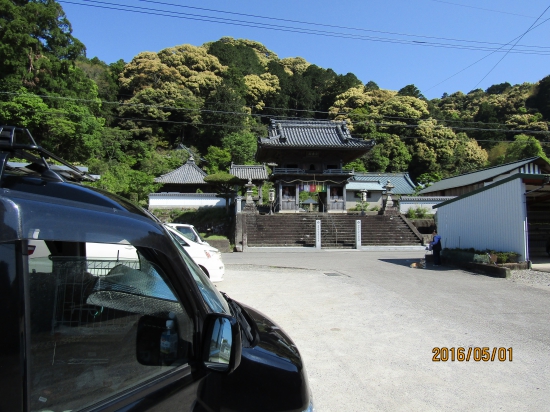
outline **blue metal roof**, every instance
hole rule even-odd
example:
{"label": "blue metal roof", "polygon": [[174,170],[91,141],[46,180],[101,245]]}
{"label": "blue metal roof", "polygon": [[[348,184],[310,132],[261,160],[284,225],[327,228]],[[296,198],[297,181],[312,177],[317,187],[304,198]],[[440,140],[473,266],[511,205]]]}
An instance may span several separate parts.
{"label": "blue metal roof", "polygon": [[384,188],[389,180],[395,188],[391,191],[395,194],[408,195],[415,193],[415,185],[412,181],[407,173],[379,173],[374,172],[370,173],[356,173],[354,177],[350,182],[374,182],[379,184]]}
{"label": "blue metal roof", "polygon": [[548,173],[549,164],[543,159],[539,157],[533,157],[531,158],[523,159],[518,161],[491,167],[476,171],[444,179],[435,183],[419,192],[421,194],[427,194],[444,190],[466,186],[491,180],[499,176],[512,172],[517,169],[520,172],[531,172],[523,169],[527,164],[536,163],[540,168],[541,172]]}
{"label": "blue metal roof", "polygon": [[381,184],[377,182],[357,182],[351,181],[353,182],[349,182],[346,186],[346,190],[357,190],[357,191],[361,190],[374,191],[383,191],[385,190]]}

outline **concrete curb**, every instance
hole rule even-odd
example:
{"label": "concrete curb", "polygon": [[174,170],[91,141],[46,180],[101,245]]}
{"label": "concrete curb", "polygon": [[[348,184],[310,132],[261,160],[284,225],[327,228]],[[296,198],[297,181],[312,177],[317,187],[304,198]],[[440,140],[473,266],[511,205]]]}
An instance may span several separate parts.
{"label": "concrete curb", "polygon": [[[480,263],[453,261],[443,256],[441,256],[442,263],[446,265],[453,266],[470,271],[471,272],[488,276],[498,278],[509,278],[511,275],[511,268],[506,267],[491,265]],[[433,262],[433,255],[428,255],[426,258],[426,263]]]}
{"label": "concrete curb", "polygon": [[282,252],[297,253],[320,252],[346,252],[377,251],[425,251],[425,246],[362,246],[361,249],[334,249],[326,248],[318,249],[314,247],[283,247],[285,246],[277,247],[250,247],[246,246],[243,251],[246,252]]}
{"label": "concrete curb", "polygon": [[366,251],[425,251],[427,247],[423,246],[393,246],[387,245],[389,246],[363,246],[362,245],[361,250]]}

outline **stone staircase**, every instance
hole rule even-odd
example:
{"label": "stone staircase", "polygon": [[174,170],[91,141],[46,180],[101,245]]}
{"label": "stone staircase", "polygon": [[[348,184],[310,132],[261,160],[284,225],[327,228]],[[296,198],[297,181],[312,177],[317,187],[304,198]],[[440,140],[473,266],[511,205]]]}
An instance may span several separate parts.
{"label": "stone staircase", "polygon": [[406,246],[413,245],[417,246],[422,245],[422,238],[417,235],[407,224],[404,217],[400,215],[389,216],[379,215],[374,216],[367,216],[362,218],[361,231],[362,246]]}
{"label": "stone staircase", "polygon": [[390,216],[374,215],[363,216],[340,214],[329,214],[299,213],[297,214],[254,215],[246,215],[244,221],[247,241],[247,245],[251,247],[275,247],[294,246],[315,247],[315,220],[321,220],[321,247],[335,249],[350,249],[355,248],[355,220],[361,220],[361,237],[363,246],[418,246],[422,244],[421,240],[401,215]]}
{"label": "stone staircase", "polygon": [[254,247],[310,246],[315,247],[315,219],[311,219],[301,214],[285,214],[263,215],[243,214],[244,221],[243,224],[247,239],[247,245]]}

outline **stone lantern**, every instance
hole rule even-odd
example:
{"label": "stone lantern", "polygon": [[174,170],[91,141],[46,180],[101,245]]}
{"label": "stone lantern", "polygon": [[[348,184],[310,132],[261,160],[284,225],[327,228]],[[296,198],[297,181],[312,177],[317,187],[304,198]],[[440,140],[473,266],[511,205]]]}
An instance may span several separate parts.
{"label": "stone lantern", "polygon": [[399,213],[399,212],[393,201],[392,197],[393,193],[392,190],[396,187],[392,184],[390,180],[388,180],[386,186],[383,187],[386,189],[386,200],[385,205],[383,209],[383,213],[381,214],[388,215],[394,215]]}
{"label": "stone lantern", "polygon": [[243,211],[243,212],[248,213],[257,213],[257,210],[253,200],[252,193],[253,195],[253,190],[252,190],[255,185],[251,182],[250,178],[248,182],[248,183],[243,186],[246,188],[246,192],[245,205]]}

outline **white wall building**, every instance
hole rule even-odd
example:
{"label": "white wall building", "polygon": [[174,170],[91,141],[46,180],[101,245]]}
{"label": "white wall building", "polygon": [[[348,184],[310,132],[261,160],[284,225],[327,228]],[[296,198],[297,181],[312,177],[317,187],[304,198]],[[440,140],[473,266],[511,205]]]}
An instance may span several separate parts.
{"label": "white wall building", "polygon": [[149,194],[149,209],[175,209],[179,208],[186,209],[197,209],[203,207],[225,207],[225,199],[218,197],[217,198],[215,193],[188,193],[166,192],[159,193],[153,193]]}
{"label": "white wall building", "polygon": [[[490,185],[436,205],[438,233],[442,236],[442,248],[452,248],[486,250],[494,250],[498,252],[514,252],[520,254],[520,260],[530,260],[531,250],[538,246],[537,242],[543,241],[550,236],[548,221],[550,217],[549,211],[550,187],[546,187],[550,179],[547,175],[515,173]],[[542,222],[540,216],[545,217]]]}

